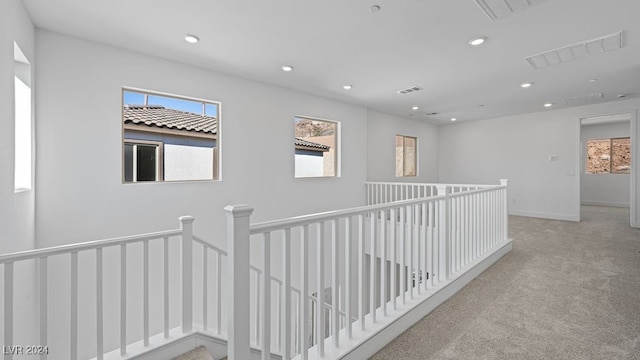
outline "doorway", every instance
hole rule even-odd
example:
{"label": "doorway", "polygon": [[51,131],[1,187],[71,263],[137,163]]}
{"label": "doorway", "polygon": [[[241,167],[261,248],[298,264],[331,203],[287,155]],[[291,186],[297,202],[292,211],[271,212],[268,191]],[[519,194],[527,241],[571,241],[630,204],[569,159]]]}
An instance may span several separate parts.
{"label": "doorway", "polygon": [[635,190],[632,185],[635,171],[632,167],[632,148],[633,136],[632,129],[633,113],[619,113],[615,114],[584,117],[579,119],[579,135],[578,186],[578,199],[579,219],[583,218],[583,206],[598,206],[624,208],[629,208],[629,224],[633,227],[635,216]]}

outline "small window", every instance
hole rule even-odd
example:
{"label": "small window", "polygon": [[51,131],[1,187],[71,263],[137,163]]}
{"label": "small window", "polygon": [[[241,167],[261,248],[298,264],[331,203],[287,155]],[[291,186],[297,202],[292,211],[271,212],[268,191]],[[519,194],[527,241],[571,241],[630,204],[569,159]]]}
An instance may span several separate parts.
{"label": "small window", "polygon": [[332,121],[307,118],[295,117],[295,137],[294,141],[295,153],[295,178],[314,177],[337,177],[338,161],[337,139],[339,123]]}
{"label": "small window", "polygon": [[417,175],[417,138],[409,136],[396,135],[396,177],[411,177]]}
{"label": "small window", "polygon": [[143,182],[210,180],[218,178],[219,116],[220,104],[216,102],[124,89],[123,94],[122,122],[123,126],[123,179],[124,183]]}
{"label": "small window", "polygon": [[15,157],[14,168],[14,192],[20,192],[30,190],[32,187],[32,120],[31,110],[32,104],[31,81],[31,67],[26,57],[16,42],[14,42],[14,130],[14,153]]}
{"label": "small window", "polygon": [[631,143],[630,138],[622,138],[600,139],[587,140],[587,159],[586,174],[629,174],[631,166]]}

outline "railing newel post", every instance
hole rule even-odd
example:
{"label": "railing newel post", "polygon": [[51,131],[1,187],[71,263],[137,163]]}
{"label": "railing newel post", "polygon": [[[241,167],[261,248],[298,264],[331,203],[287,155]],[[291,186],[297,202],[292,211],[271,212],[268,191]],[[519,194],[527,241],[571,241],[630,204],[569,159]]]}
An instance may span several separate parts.
{"label": "railing newel post", "polygon": [[247,205],[231,205],[224,208],[227,216],[227,250],[228,256],[227,260],[229,289],[228,314],[228,360],[250,359],[250,321],[249,317],[250,309],[250,234],[250,217],[254,209]]}
{"label": "railing newel post", "polygon": [[503,195],[503,205],[504,207],[502,216],[504,216],[504,222],[503,227],[504,237],[501,241],[507,241],[509,237],[508,236],[508,202],[508,184],[509,180],[507,179],[500,179],[500,185],[505,187]]}

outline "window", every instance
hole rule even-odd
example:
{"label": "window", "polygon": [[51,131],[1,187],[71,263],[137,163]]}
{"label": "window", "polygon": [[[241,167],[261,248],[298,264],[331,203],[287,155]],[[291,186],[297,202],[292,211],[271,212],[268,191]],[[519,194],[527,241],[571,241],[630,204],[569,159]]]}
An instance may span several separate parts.
{"label": "window", "polygon": [[124,150],[124,158],[125,182],[154,181],[160,181],[164,178],[162,168],[163,162],[162,144],[150,142],[131,142],[125,141]]}
{"label": "window", "polygon": [[396,135],[396,177],[409,177],[417,175],[417,138],[409,136]]}
{"label": "window", "polygon": [[315,119],[309,118],[295,117],[295,178],[314,177],[333,177],[337,176],[338,163],[337,144],[339,123],[332,121]]}
{"label": "window", "polygon": [[631,145],[630,138],[622,138],[600,139],[587,140],[587,159],[586,174],[629,174],[631,165]]}
{"label": "window", "polygon": [[123,138],[123,179],[124,183],[145,182],[206,180],[218,179],[219,115],[220,104],[216,102],[158,94],[144,91],[123,89],[123,106],[122,110]]}
{"label": "window", "polygon": [[32,189],[32,123],[31,108],[32,104],[31,85],[31,68],[29,63],[18,44],[14,42],[14,95],[15,103],[14,111],[15,131],[14,135],[15,143],[14,152],[15,156],[14,179],[14,187],[15,193]]}

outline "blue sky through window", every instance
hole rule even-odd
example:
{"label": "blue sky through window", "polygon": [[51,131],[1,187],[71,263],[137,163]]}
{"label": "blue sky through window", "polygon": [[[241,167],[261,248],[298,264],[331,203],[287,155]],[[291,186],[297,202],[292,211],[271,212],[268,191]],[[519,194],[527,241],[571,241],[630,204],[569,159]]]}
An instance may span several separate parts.
{"label": "blue sky through window", "polygon": [[[148,94],[148,105],[161,105],[167,108],[190,112],[198,114],[202,114],[203,102],[175,98],[150,94]],[[126,105],[140,105],[144,104],[144,93],[141,93],[133,91],[123,91],[123,103]],[[218,117],[217,104],[208,103],[204,103],[205,107],[205,114],[209,116]]]}

